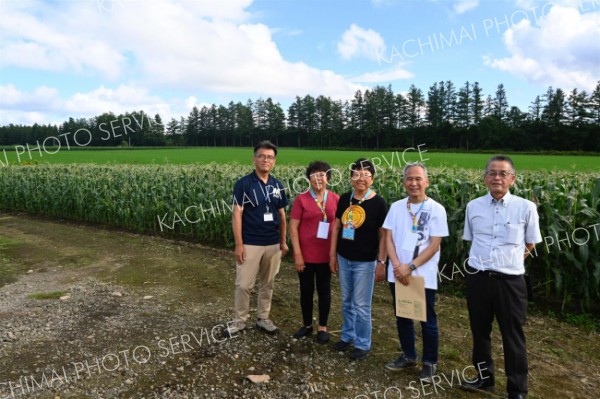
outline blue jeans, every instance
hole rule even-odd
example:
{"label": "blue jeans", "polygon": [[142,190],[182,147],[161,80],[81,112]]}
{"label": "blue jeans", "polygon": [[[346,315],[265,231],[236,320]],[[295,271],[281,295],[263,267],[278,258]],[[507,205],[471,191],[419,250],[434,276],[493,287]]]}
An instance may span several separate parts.
{"label": "blue jeans", "polygon": [[[425,289],[427,313],[427,322],[420,322],[422,330],[423,344],[423,351],[422,362],[437,364],[438,358],[438,346],[439,344],[437,318],[435,311],[435,300],[436,290],[430,289]],[[418,359],[415,343],[415,332],[413,320],[396,316],[396,322],[398,334],[402,350],[405,356],[410,359]],[[393,299],[395,313],[395,283],[389,283]]]}
{"label": "blue jeans", "polygon": [[354,261],[346,259],[338,254],[340,288],[342,301],[342,313],[343,319],[341,340],[346,342],[353,343],[355,348],[365,350],[370,350],[372,330],[371,307],[375,276],[376,261]]}

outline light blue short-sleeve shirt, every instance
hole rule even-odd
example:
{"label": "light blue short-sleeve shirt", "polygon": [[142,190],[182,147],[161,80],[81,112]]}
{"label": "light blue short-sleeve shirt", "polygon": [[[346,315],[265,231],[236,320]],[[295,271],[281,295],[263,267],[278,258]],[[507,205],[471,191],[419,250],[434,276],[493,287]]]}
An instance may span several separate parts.
{"label": "light blue short-sleeve shirt", "polygon": [[533,244],[541,242],[542,238],[539,226],[539,218],[536,205],[532,202],[523,198],[508,193],[499,200],[495,200],[490,193],[467,203],[463,239],[472,242],[469,255],[468,265],[479,270],[489,270],[512,275],[519,275],[525,273],[524,262],[525,244]]}

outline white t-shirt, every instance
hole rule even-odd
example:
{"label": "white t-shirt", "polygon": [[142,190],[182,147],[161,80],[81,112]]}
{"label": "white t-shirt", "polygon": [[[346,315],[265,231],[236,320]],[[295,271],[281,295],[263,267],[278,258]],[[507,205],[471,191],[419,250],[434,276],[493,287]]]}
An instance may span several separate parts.
{"label": "white t-shirt", "polygon": [[[449,235],[446,212],[443,206],[429,197],[419,212],[421,204],[410,204],[412,213],[416,216],[418,223],[417,233],[412,233],[413,222],[406,205],[409,198],[405,198],[392,204],[382,227],[391,231],[397,255],[401,263],[409,264],[413,259],[414,248],[405,249],[403,244],[411,242],[409,235],[414,234],[418,236],[416,245],[419,246],[419,255],[432,243],[430,237],[445,237]],[[437,276],[440,253],[439,249],[430,260],[412,272],[412,276],[424,276],[426,289],[437,289]],[[388,282],[395,282],[392,265],[389,261],[388,270]]]}

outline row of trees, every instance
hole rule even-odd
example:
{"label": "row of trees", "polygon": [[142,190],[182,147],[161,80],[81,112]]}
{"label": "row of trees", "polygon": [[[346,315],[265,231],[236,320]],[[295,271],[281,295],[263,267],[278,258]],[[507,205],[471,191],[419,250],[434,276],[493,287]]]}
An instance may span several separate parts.
{"label": "row of trees", "polygon": [[83,128],[92,133],[91,145],[95,146],[128,144],[138,146],[186,145],[191,146],[247,146],[266,138],[285,146],[310,147],[352,147],[361,148],[404,147],[424,142],[431,148],[528,150],[577,150],[600,151],[600,80],[592,93],[574,89],[567,93],[561,89],[549,87],[545,94],[536,96],[526,112],[509,104],[504,86],[499,84],[494,94],[485,96],[478,82],[467,82],[458,90],[450,80],[433,83],[426,94],[412,84],[406,93],[394,93],[390,87],[377,86],[369,90],[356,92],[353,99],[344,101],[322,96],[297,96],[286,112],[270,98],[257,100],[193,108],[187,118],[172,119],[164,125],[159,115],[150,117],[142,111],[117,116],[112,113],[106,113],[92,119],[69,119],[60,126],[42,125],[25,126],[12,124],[0,127],[0,145],[31,144],[51,136],[59,136],[66,141],[68,136]]}

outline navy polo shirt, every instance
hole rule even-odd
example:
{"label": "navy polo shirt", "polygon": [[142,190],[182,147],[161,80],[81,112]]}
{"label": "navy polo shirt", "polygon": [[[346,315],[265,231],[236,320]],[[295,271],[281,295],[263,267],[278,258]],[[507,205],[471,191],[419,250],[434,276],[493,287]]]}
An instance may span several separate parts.
{"label": "navy polo shirt", "polygon": [[[279,228],[281,223],[278,210],[288,205],[288,200],[283,185],[276,179],[270,175],[266,184],[253,171],[236,182],[234,186],[234,205],[238,205],[243,207],[242,219],[242,239],[244,244],[264,246],[278,244],[280,241],[280,235]],[[271,213],[273,217],[273,221],[265,221],[264,218],[265,213]]]}

